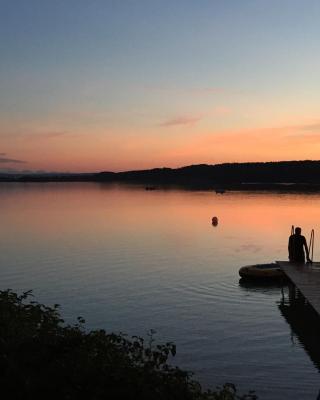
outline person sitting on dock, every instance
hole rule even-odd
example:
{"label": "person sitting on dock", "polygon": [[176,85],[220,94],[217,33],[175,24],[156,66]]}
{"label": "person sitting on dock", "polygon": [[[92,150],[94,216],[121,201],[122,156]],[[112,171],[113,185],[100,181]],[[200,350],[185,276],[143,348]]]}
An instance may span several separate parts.
{"label": "person sitting on dock", "polygon": [[289,260],[290,262],[299,263],[305,263],[305,255],[306,253],[307,262],[311,262],[310,258],[309,257],[309,252],[307,244],[306,239],[302,234],[301,236],[301,230],[300,226],[295,228],[295,233],[290,236],[289,239],[288,247],[289,255]]}

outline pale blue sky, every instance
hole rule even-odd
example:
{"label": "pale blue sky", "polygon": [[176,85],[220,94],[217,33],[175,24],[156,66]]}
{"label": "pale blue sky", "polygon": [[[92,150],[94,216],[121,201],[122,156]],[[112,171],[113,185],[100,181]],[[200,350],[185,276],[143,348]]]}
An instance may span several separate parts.
{"label": "pale blue sky", "polygon": [[[141,0],[131,1],[61,0],[0,0],[0,115],[2,122],[0,129],[0,150],[14,156],[23,152],[16,142],[18,136],[57,132],[77,135],[84,132],[98,132],[113,141],[112,135],[119,135],[126,141],[134,134],[138,139],[149,131],[162,142],[164,135],[182,135],[176,132],[157,128],[175,121],[202,120],[198,132],[273,127],[293,123],[317,120],[320,97],[320,54],[319,50],[320,28],[320,2],[311,0],[232,1],[196,0],[165,1]],[[61,164],[62,169],[71,168]]]}

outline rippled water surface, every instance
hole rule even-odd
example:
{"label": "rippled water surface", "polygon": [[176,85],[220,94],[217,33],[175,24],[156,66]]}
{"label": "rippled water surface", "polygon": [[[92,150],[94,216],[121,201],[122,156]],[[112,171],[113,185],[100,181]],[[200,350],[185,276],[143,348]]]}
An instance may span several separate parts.
{"label": "rippled water surface", "polygon": [[[142,187],[133,187],[90,184],[0,184],[1,227],[0,232],[0,276],[1,288],[11,288],[19,291],[33,289],[36,299],[50,304],[61,303],[64,317],[71,322],[79,315],[85,317],[88,328],[101,328],[145,336],[148,330],[154,329],[158,340],[175,341],[179,352],[173,362],[186,369],[193,370],[204,385],[213,387],[230,380],[242,390],[255,389],[260,399],[316,399],[320,387],[318,370],[316,365],[320,365],[320,351],[311,345],[307,323],[302,324],[302,332],[298,332],[294,321],[285,318],[280,305],[282,295],[280,286],[263,287],[239,282],[238,270],[241,265],[269,262],[279,259],[287,259],[287,241],[291,225],[301,225],[306,236],[320,222],[320,196],[259,193],[226,193],[222,195],[211,192],[196,192],[177,190],[163,190],[147,191]],[[220,219],[217,228],[211,225],[213,215]],[[320,246],[316,244],[315,258],[319,259]]]}

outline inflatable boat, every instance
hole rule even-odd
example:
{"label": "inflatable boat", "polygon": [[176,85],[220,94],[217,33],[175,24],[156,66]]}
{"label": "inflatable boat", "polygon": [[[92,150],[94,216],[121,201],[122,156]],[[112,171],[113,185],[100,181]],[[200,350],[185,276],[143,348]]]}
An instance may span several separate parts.
{"label": "inflatable boat", "polygon": [[268,264],[259,264],[240,267],[239,274],[242,278],[259,279],[282,279],[286,278],[284,273],[279,267],[276,263],[270,263]]}

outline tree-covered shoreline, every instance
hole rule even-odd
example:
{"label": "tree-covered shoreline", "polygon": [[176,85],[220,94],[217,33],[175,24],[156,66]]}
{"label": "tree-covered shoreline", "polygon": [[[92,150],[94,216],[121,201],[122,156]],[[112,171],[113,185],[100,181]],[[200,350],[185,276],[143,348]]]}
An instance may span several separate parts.
{"label": "tree-covered shoreline", "polygon": [[0,182],[86,182],[109,183],[124,183],[163,186],[178,185],[186,188],[201,189],[217,189],[222,188],[230,190],[257,190],[300,191],[320,191],[320,161],[304,160],[306,161],[281,161],[273,162],[229,163],[210,165],[205,164],[193,165],[177,168],[157,168],[146,170],[141,170],[118,172],[74,173],[42,173],[0,174]]}

